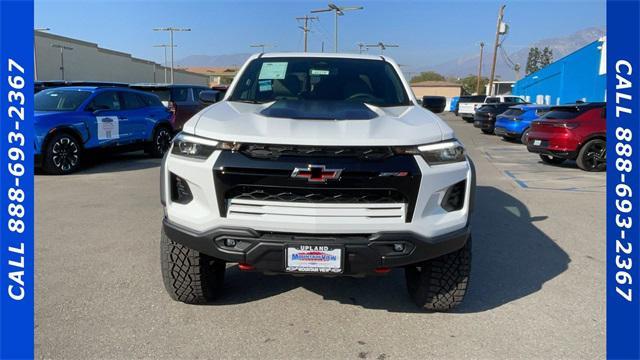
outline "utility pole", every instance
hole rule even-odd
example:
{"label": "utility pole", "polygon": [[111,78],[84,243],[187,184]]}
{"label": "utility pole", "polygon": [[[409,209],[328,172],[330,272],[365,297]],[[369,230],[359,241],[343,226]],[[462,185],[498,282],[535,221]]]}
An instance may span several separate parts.
{"label": "utility pole", "polygon": [[491,71],[489,81],[488,95],[493,95],[493,85],[495,73],[495,69],[497,57],[497,52],[499,44],[499,39],[501,32],[501,27],[504,14],[504,10],[507,5],[502,5],[500,8],[497,22],[495,40],[493,52],[493,55]]}
{"label": "utility pole", "polygon": [[369,51],[368,50],[367,46],[363,43],[358,43],[357,45],[359,49],[359,53],[362,54],[363,52],[363,48],[365,51]]}
{"label": "utility pole", "polygon": [[514,66],[515,75],[515,79],[517,82],[520,78],[520,75],[521,65],[517,63]]}
{"label": "utility pole", "polygon": [[308,26],[308,21],[318,20],[320,18],[316,17],[311,17],[307,15],[303,16],[305,17],[296,17],[297,20],[304,20],[304,26],[299,26],[299,28],[303,30],[304,34],[304,52],[308,52],[308,33],[310,30]]}
{"label": "utility pole", "polygon": [[52,44],[51,47],[60,49],[61,65],[60,67],[62,79],[60,80],[65,80],[65,76],[64,57],[64,50],[69,50],[67,51],[73,50],[73,48],[59,44]]}
{"label": "utility pole", "polygon": [[[35,37],[35,32],[34,35],[34,81],[38,81],[37,62],[37,51]],[[37,31],[43,32],[48,31],[51,29],[49,28],[38,28],[34,29],[34,32]]]}
{"label": "utility pole", "polygon": [[481,42],[480,45],[480,57],[478,70],[477,83],[476,90],[476,94],[479,94],[480,90],[481,80],[482,73],[483,55],[484,42]]}
{"label": "utility pole", "polygon": [[321,52],[324,53],[324,39],[321,44]]}
{"label": "utility pole", "polygon": [[365,8],[361,6],[341,7],[336,5],[330,2],[327,9],[312,10],[311,13],[328,12],[335,12],[334,37],[335,37],[334,42],[334,50],[337,54],[338,50],[338,17],[343,16],[345,11],[359,10],[363,10]]}
{"label": "utility pole", "polygon": [[[168,66],[167,49],[171,46],[167,44],[158,44],[160,45],[155,45],[152,47],[163,48],[164,50],[164,82],[166,85],[167,81],[167,68]],[[173,45],[173,47],[177,47],[177,45]]]}
{"label": "utility pole", "polygon": [[175,47],[173,41],[174,32],[189,32],[192,30],[188,28],[186,28],[165,27],[167,28],[156,28],[152,30],[157,31],[164,31],[169,32],[170,36],[170,42],[169,46],[171,49],[171,59],[170,76],[171,84],[175,83],[174,82],[174,53],[173,48]]}

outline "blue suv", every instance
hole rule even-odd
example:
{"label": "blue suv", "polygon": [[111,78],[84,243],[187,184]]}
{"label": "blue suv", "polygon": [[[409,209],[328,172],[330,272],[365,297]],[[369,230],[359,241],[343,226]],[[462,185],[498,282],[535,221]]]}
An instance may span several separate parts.
{"label": "blue suv", "polygon": [[520,139],[523,144],[527,144],[526,139],[531,126],[532,121],[540,117],[550,110],[551,106],[547,105],[526,104],[513,106],[503,113],[497,116],[494,133],[501,136],[506,139],[512,140],[516,139]]}
{"label": "blue suv", "polygon": [[60,175],[74,172],[79,168],[84,156],[91,150],[135,150],[143,148],[150,156],[161,157],[170,146],[171,138],[171,127],[170,122],[172,114],[155,95],[122,87],[97,87],[79,86],[43,90],[35,95],[35,149],[36,165],[42,167],[45,172]]}

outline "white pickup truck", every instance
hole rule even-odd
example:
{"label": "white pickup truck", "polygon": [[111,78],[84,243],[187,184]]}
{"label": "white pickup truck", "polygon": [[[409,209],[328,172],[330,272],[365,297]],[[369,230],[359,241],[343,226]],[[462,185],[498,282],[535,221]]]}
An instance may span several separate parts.
{"label": "white pickup truck", "polygon": [[483,104],[494,103],[503,103],[507,102],[516,103],[525,103],[526,101],[522,98],[517,96],[511,95],[490,96],[482,95],[475,95],[471,96],[462,96],[459,101],[459,106],[458,115],[462,117],[465,121],[473,121],[476,109],[480,108]]}

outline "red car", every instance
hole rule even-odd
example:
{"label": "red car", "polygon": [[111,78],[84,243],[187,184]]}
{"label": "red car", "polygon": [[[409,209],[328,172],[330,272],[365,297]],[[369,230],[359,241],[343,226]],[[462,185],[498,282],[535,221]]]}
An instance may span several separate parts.
{"label": "red car", "polygon": [[606,110],[605,103],[580,103],[568,105],[556,106],[538,120],[532,122],[531,130],[528,136],[527,148],[530,152],[537,153],[545,163],[554,164],[561,164],[567,159],[576,161],[579,168],[588,171],[604,171],[606,167]]}

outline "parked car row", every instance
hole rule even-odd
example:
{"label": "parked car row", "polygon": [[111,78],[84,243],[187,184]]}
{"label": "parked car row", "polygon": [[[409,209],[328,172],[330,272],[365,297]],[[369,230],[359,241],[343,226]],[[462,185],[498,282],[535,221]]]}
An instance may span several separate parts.
{"label": "parked car row", "polygon": [[479,96],[466,97],[461,97],[459,101],[459,115],[466,120],[473,113],[473,124],[484,133],[498,135],[507,140],[517,140],[526,145],[529,152],[538,154],[541,160],[548,164],[560,165],[567,160],[575,160],[578,167],[586,171],[606,171],[606,104],[601,102],[566,104],[557,106],[529,104],[520,98],[511,96],[499,97],[499,102],[490,97],[491,101],[479,105],[475,102],[481,100]]}
{"label": "parked car row", "polygon": [[60,83],[37,84],[41,89],[34,95],[35,119],[35,164],[47,173],[60,175],[71,173],[79,169],[82,163],[89,155],[97,151],[110,152],[130,151],[141,149],[153,157],[162,157],[169,147],[173,134],[180,130],[185,122],[204,107],[219,100],[221,96],[219,91],[213,91],[206,87],[193,85],[139,84],[129,84],[94,82],[66,82]]}

